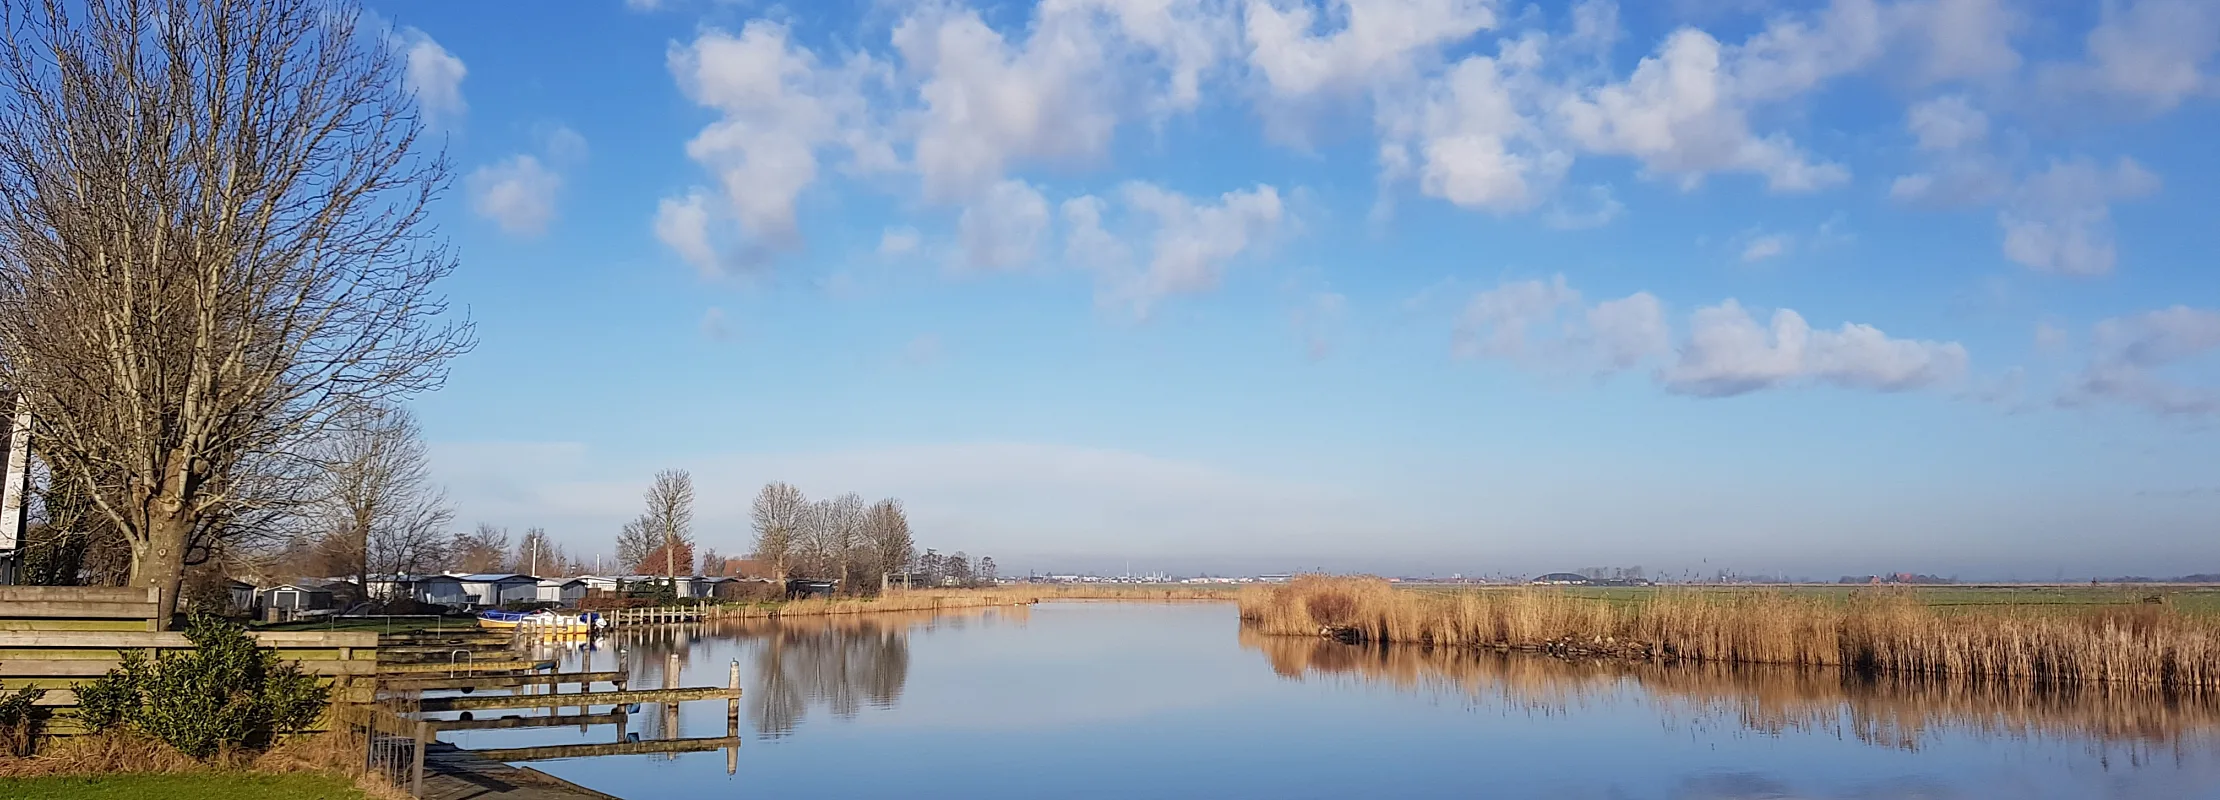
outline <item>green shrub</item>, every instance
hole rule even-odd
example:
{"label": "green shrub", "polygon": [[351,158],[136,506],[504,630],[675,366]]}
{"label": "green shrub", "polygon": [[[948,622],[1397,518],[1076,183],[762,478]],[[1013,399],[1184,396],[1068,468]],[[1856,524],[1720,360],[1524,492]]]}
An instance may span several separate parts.
{"label": "green shrub", "polygon": [[319,718],[328,702],[329,688],[271,651],[260,649],[242,626],[212,617],[195,615],[185,632],[195,649],[161,652],[151,660],[126,651],[121,666],[89,684],[77,686],[82,721],[95,732],[127,724],[196,758],[207,758],[229,747],[263,748],[285,735],[305,729]]}

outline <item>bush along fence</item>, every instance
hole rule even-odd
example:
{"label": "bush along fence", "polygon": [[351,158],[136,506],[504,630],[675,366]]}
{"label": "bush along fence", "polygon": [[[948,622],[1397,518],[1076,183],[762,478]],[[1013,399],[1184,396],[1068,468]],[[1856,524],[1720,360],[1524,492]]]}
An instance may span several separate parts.
{"label": "bush along fence", "polygon": [[[323,728],[326,703],[369,703],[375,699],[378,634],[371,632],[289,631],[248,632],[233,623],[197,619],[187,632],[163,631],[157,619],[158,590],[133,588],[0,586],[0,723],[6,723],[10,703],[25,707],[44,735],[70,735],[125,721],[159,738],[168,714],[227,716],[226,724],[266,730]],[[149,703],[145,699],[175,692],[168,688],[196,674],[232,682],[248,694],[230,699],[209,698],[209,708],[173,709],[169,703]],[[298,709],[312,705],[316,713],[301,721]],[[206,734],[222,740],[234,733],[226,728]],[[0,749],[7,747],[10,734],[0,733]]]}

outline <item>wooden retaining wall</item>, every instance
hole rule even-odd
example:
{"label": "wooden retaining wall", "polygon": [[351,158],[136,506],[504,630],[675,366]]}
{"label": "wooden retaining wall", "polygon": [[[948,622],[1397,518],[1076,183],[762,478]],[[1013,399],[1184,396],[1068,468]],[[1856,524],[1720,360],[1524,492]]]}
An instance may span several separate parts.
{"label": "wooden retaining wall", "polygon": [[[122,651],[137,651],[152,655],[161,651],[190,649],[192,645],[183,632],[162,631],[156,618],[160,590],[112,587],[0,586],[0,689],[11,691],[31,686],[48,690],[38,705],[68,709],[77,705],[72,685],[92,680],[121,664]],[[378,667],[378,636],[375,632],[259,631],[250,633],[262,647],[276,650],[281,658],[300,662],[303,671],[328,678],[333,684],[333,704],[369,703],[375,699]],[[73,733],[76,726],[71,715],[59,712],[47,728],[50,733]]]}

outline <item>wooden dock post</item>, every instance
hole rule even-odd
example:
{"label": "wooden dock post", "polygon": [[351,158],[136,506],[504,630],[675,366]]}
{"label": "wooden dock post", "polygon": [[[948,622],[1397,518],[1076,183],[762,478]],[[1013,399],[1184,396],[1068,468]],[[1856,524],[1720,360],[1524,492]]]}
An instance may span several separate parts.
{"label": "wooden dock post", "polygon": [[[736,659],[730,663],[729,680],[729,688],[731,695],[728,701],[728,714],[727,737],[737,742],[739,735],[740,662]],[[726,748],[727,775],[736,775],[738,746]]]}

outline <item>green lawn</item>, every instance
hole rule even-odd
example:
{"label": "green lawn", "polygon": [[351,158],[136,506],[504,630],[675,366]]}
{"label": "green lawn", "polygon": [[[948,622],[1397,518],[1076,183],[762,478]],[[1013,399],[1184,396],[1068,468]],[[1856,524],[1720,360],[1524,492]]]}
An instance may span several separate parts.
{"label": "green lawn", "polygon": [[268,775],[244,773],[200,773],[175,775],[137,774],[19,779],[0,779],[0,796],[14,800],[140,800],[147,797],[163,800],[362,800],[366,796],[345,779],[313,774]]}

